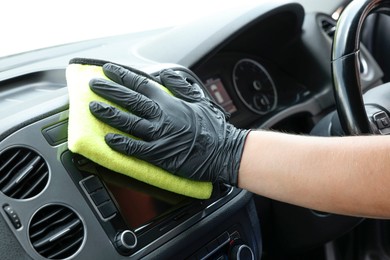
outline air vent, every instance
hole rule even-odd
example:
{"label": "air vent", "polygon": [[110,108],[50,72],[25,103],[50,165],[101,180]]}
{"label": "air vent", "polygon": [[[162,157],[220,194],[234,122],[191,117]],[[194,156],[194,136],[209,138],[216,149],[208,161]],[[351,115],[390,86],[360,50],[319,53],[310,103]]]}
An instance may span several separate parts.
{"label": "air vent", "polygon": [[333,39],[334,33],[335,35],[336,26],[336,22],[332,20],[328,19],[325,19],[321,20],[321,25],[324,31],[327,35]]}
{"label": "air vent", "polygon": [[19,199],[26,199],[34,196],[41,192],[47,184],[49,175],[47,164],[43,158],[35,152],[30,149],[21,147],[16,147],[14,148],[8,149],[0,154],[0,190],[6,195],[12,198]]}
{"label": "air vent", "polygon": [[64,259],[70,257],[76,253],[82,244],[84,237],[84,229],[82,221],[74,211],[62,205],[50,205],[39,210],[34,216],[31,221],[29,229],[29,234],[31,243],[36,251],[42,256],[49,259]]}

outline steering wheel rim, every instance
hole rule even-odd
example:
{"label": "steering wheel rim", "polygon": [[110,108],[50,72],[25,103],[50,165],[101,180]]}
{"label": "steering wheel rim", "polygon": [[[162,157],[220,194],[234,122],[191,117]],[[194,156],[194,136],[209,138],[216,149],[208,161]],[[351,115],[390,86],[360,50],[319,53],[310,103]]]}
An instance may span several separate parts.
{"label": "steering wheel rim", "polygon": [[360,48],[360,33],[364,22],[368,15],[374,12],[385,12],[390,13],[390,0],[354,0],[345,8],[338,21],[333,41],[332,50],[331,68],[333,80],[334,93],[337,110],[342,128],[347,135],[356,135],[372,133],[364,105],[361,88],[360,77],[360,66],[359,62]]}

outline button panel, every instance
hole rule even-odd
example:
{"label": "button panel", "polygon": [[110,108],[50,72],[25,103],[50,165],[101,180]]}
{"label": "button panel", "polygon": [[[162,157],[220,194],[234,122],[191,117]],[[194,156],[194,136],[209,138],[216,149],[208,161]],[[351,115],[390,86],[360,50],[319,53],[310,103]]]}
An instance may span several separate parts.
{"label": "button panel", "polygon": [[22,225],[19,218],[17,214],[11,206],[7,205],[6,204],[3,208],[3,209],[11,222],[16,229],[18,229],[22,227]]}
{"label": "button panel", "polygon": [[80,181],[80,183],[87,195],[102,219],[104,220],[108,219],[112,217],[117,213],[117,209],[103,185],[99,178],[96,176],[91,176],[87,178]]}
{"label": "button panel", "polygon": [[388,115],[384,112],[382,111],[373,115],[374,122],[375,122],[381,134],[390,134],[390,119]]}

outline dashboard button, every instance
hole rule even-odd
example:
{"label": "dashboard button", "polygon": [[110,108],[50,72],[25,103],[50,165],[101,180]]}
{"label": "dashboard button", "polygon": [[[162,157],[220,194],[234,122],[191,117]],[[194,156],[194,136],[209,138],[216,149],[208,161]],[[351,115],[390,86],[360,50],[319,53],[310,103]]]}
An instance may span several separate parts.
{"label": "dashboard button", "polygon": [[115,206],[111,200],[105,203],[98,206],[98,209],[101,214],[103,218],[107,218],[113,215],[117,212],[117,210]]}
{"label": "dashboard button", "polygon": [[107,192],[104,188],[100,189],[99,189],[92,193],[90,195],[95,205],[97,206],[105,202],[106,201],[110,200],[110,198]]}
{"label": "dashboard button", "polygon": [[99,189],[103,188],[103,186],[101,182],[98,178],[99,177],[94,176],[93,177],[86,179],[82,182],[83,184],[83,185],[89,194],[90,194]]}
{"label": "dashboard button", "polygon": [[68,136],[68,120],[61,122],[42,130],[42,132],[45,138],[50,145],[54,146],[62,143],[66,141]]}
{"label": "dashboard button", "polygon": [[382,111],[383,112],[379,112],[373,115],[373,117],[379,129],[383,129],[389,127],[390,127],[390,120],[386,113]]}
{"label": "dashboard button", "polygon": [[229,242],[230,238],[229,234],[227,233],[229,232],[226,232],[224,233],[217,238],[219,244],[222,245],[223,245]]}

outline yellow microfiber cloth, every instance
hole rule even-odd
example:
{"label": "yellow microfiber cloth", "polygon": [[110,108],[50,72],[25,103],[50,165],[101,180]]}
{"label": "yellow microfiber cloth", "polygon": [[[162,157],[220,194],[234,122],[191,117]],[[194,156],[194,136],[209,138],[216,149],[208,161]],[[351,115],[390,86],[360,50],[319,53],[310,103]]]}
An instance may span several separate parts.
{"label": "yellow microfiber cloth", "polygon": [[[104,136],[108,133],[115,133],[126,134],[98,120],[90,113],[89,104],[92,101],[101,101],[111,105],[116,105],[106,100],[92,92],[89,87],[89,81],[93,78],[102,78],[109,79],[103,74],[102,66],[108,62],[99,60],[77,58],[71,60],[66,70],[66,76],[69,95],[68,147],[72,152],[80,154],[96,163],[113,171],[124,174],[138,180],[166,190],[187,196],[199,199],[206,199],[210,198],[212,191],[212,184],[209,182],[203,182],[191,180],[171,174],[162,169],[142,160],[122,154],[113,150],[105,143]],[[151,77],[144,73],[137,71],[145,76]]]}

